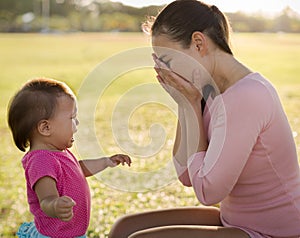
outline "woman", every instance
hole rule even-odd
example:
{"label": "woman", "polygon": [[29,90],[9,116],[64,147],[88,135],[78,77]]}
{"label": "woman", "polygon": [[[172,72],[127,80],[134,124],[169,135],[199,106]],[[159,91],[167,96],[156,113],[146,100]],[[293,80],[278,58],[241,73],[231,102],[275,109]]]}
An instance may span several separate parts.
{"label": "woman", "polygon": [[[109,237],[151,238],[184,237],[241,237],[261,238],[272,237],[300,237],[300,174],[295,145],[290,127],[277,94],[270,82],[261,75],[252,71],[235,59],[229,46],[229,26],[225,16],[216,6],[210,6],[195,0],[172,1],[157,17],[151,27],[154,58],[159,82],[178,104],[178,124],[173,153],[175,166],[180,180],[185,186],[192,186],[199,201],[206,206],[220,203],[220,209],[215,207],[196,207],[161,210],[130,215],[121,218],[114,224]],[[182,73],[178,63],[178,52],[191,58],[205,68],[213,80],[214,92],[209,95],[205,105],[202,100],[203,78],[194,73],[189,77]],[[188,68],[186,60],[181,60],[184,69]]]}

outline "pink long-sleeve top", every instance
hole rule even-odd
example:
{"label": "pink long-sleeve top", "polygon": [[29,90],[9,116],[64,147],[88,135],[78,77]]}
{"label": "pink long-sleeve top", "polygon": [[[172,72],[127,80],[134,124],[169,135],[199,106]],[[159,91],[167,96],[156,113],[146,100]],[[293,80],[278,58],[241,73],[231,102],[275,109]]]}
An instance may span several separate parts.
{"label": "pink long-sleeve top", "polygon": [[181,166],[175,159],[174,162],[179,178],[184,185],[192,185],[196,195],[200,202],[205,205],[211,205],[221,202],[221,219],[224,226],[231,226],[238,227],[248,232],[251,237],[282,237],[291,236],[300,237],[300,174],[295,144],[292,132],[278,96],[271,83],[257,73],[251,73],[229,88],[223,93],[208,101],[203,117],[204,121],[204,126],[208,136],[209,145],[207,151],[199,152],[193,155],[188,159],[187,166]]}

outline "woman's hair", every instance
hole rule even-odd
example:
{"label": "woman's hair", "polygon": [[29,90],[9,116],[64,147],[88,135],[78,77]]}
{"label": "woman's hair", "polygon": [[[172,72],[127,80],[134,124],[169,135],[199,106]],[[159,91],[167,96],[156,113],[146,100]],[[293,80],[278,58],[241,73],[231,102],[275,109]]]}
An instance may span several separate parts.
{"label": "woman's hair", "polygon": [[196,0],[177,0],[168,5],[160,12],[156,18],[150,18],[143,26],[144,31],[152,34],[152,36],[157,36],[161,34],[165,35],[170,39],[176,42],[180,42],[184,48],[188,48],[191,43],[191,39],[192,35],[195,31],[199,31],[207,35],[219,48],[228,53],[233,54],[229,46],[229,36],[230,26],[226,17],[216,6],[212,5],[212,6]]}
{"label": "woman's hair", "polygon": [[38,78],[39,79],[34,79],[26,83],[15,95],[10,102],[8,109],[8,123],[10,128],[12,132],[13,138],[16,145],[21,151],[25,151],[25,150],[30,144],[30,140],[34,129],[37,125],[40,120],[51,118],[54,114],[57,104],[57,98],[65,95],[75,100],[75,96],[69,87],[65,84],[61,82],[52,79]]}

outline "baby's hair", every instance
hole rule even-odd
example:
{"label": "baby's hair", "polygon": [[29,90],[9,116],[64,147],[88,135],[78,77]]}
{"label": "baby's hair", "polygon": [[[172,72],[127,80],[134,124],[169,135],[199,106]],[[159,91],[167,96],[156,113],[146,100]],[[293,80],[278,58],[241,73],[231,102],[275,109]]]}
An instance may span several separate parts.
{"label": "baby's hair", "polygon": [[232,52],[229,45],[229,40],[230,26],[226,17],[216,6],[206,4],[200,1],[194,0],[178,0],[169,4],[159,13],[157,17],[150,17],[142,26],[144,32],[157,36],[161,34],[176,42],[180,42],[184,48],[190,47],[192,34],[196,31],[199,31],[204,33],[222,50],[232,55]]}
{"label": "baby's hair", "polygon": [[53,116],[57,105],[57,98],[61,96],[68,96],[75,101],[75,97],[72,91],[65,83],[51,79],[43,78],[37,78],[27,82],[15,95],[10,102],[8,109],[8,123],[12,133],[15,144],[21,151],[25,152],[26,148],[30,145],[30,140],[33,131],[38,124],[38,122],[44,119],[47,120]]}

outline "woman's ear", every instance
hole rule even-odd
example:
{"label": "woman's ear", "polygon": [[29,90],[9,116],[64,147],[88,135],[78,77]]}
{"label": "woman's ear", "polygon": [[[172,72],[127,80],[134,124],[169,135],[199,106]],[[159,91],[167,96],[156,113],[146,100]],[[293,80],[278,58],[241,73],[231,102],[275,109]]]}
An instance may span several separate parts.
{"label": "woman's ear", "polygon": [[205,36],[202,32],[196,31],[192,34],[191,43],[194,47],[195,47],[198,52],[199,50],[199,52],[202,57],[206,55],[208,50],[207,41]]}
{"label": "woman's ear", "polygon": [[47,120],[43,120],[39,121],[39,122],[37,126],[37,130],[38,132],[39,133],[44,136],[49,136],[51,134],[50,125],[49,121]]}

